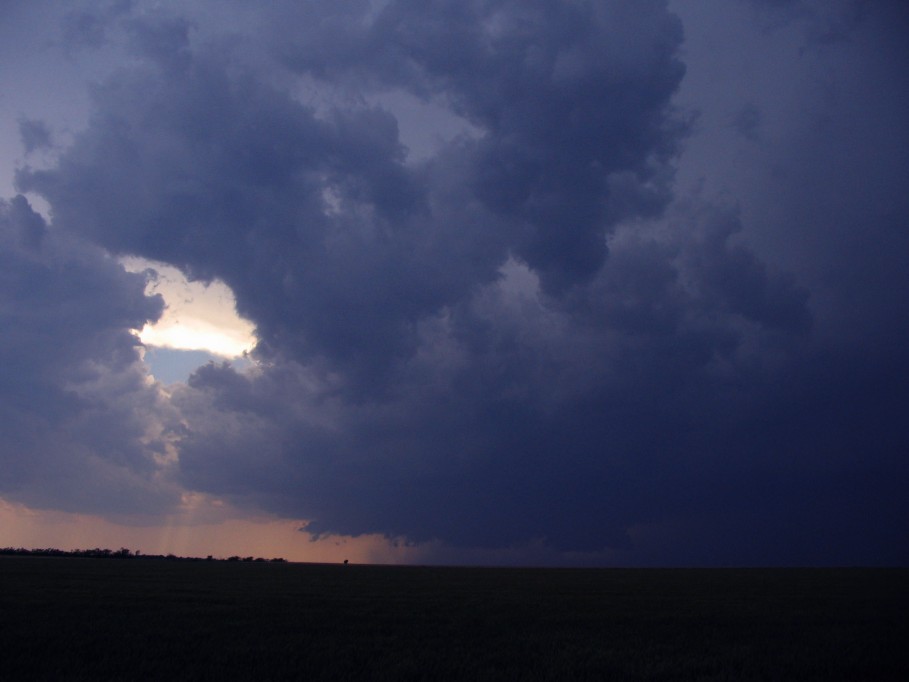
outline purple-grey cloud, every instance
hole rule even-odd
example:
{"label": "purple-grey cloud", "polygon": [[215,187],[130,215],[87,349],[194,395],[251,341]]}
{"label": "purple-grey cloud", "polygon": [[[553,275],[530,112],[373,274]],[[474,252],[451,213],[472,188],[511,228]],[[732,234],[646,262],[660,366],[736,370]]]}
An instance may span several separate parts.
{"label": "purple-grey cloud", "polygon": [[22,118],[19,122],[19,131],[23,146],[27,154],[39,149],[48,148],[52,146],[52,136],[47,124],[42,121]]}
{"label": "purple-grey cloud", "polygon": [[[310,519],[311,532],[378,533],[463,546],[500,547],[542,539],[560,549],[629,548],[639,527],[676,528],[685,544],[648,555],[647,561],[695,563],[905,562],[908,435],[899,416],[907,405],[904,304],[909,287],[898,256],[905,252],[905,137],[897,127],[857,125],[854,114],[896,121],[902,104],[839,71],[835,83],[867,95],[861,104],[822,85],[813,91],[796,143],[780,145],[772,117],[740,116],[732,122],[769,161],[765,186],[775,190],[742,208],[733,201],[680,193],[673,183],[674,165],[691,131],[672,101],[684,75],[682,27],[663,2],[392,2],[288,3],[273,7],[243,40],[265,40],[260,62],[247,63],[248,43],[201,40],[190,18],[134,12],[115,18],[136,60],[93,88],[93,119],[51,168],[19,170],[19,188],[42,195],[54,211],[51,228],[17,199],[6,209],[19,254],[39,253],[51,236],[76,253],[134,254],[174,264],[196,279],[222,278],[234,291],[239,311],[257,325],[259,367],[247,372],[214,363],[199,369],[162,404],[138,409],[155,392],[136,383],[98,389],[99,418],[79,421],[78,440],[141,478],[154,472],[138,436],[146,409],[180,456],[176,474],[183,486],[277,513]],[[128,330],[158,314],[139,281],[102,259],[97,267],[131,305],[95,309],[97,285],[42,276],[29,308],[67,292],[87,292],[73,308],[79,325],[103,335],[69,358],[26,353],[52,382],[117,338],[125,346],[93,360],[108,376],[140,376]],[[396,116],[375,96],[402,91],[449,110],[473,127],[420,160],[409,158]],[[874,60],[863,46],[880,28],[880,13],[849,24],[850,41],[816,41],[810,58],[826,65],[826,49],[849,53],[899,92],[895,69]],[[286,84],[295,80],[352,94],[324,107],[303,105]],[[135,416],[105,431],[104,418],[115,405]],[[884,44],[905,64],[905,50],[892,40]],[[21,396],[42,396],[35,384],[22,383]],[[859,151],[869,140],[877,143],[875,157]],[[739,112],[763,110],[744,100]]]}
{"label": "purple-grey cloud", "polygon": [[156,479],[161,468],[156,457],[166,455],[163,441],[167,411],[157,391],[148,385],[138,351],[138,341],[132,332],[161,315],[161,298],[144,296],[145,278],[126,272],[99,249],[50,230],[22,195],[0,205],[0,283],[0,326],[4,330],[0,344],[0,423],[5,440],[0,451],[0,491],[39,507],[106,513],[160,513],[173,503],[176,488]]}

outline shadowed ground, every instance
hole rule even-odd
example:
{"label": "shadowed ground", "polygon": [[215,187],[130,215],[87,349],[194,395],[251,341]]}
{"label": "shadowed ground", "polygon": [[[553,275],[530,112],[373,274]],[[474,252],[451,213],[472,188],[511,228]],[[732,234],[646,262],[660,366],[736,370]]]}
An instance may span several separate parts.
{"label": "shadowed ground", "polygon": [[196,679],[664,679],[668,680],[847,679],[909,679],[909,569],[525,569],[407,567],[16,557],[0,557],[0,676],[5,680]]}

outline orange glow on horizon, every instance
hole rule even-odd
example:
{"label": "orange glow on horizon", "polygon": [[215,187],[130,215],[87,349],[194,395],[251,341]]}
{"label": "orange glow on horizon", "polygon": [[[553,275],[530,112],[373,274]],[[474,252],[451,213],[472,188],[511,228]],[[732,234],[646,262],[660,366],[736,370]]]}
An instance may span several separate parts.
{"label": "orange glow on horizon", "polygon": [[65,550],[97,548],[119,549],[123,547],[146,554],[172,554],[181,556],[226,558],[230,556],[274,558],[281,557],[289,561],[339,563],[346,559],[353,563],[411,563],[419,559],[419,547],[392,541],[380,535],[315,537],[300,529],[306,522],[265,516],[249,518],[228,518],[197,523],[189,522],[186,517],[170,517],[152,525],[131,525],[115,522],[91,515],[34,509],[0,498],[0,547],[53,548]]}

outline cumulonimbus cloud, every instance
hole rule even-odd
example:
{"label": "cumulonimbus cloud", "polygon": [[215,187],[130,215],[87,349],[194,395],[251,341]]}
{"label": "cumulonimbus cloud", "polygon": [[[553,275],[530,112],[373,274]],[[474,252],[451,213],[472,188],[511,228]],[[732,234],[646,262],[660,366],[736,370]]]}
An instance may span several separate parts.
{"label": "cumulonimbus cloud", "polygon": [[[311,532],[378,533],[466,546],[505,546],[541,538],[561,549],[592,550],[630,545],[629,529],[679,520],[695,525],[707,519],[736,557],[752,557],[779,541],[786,557],[821,555],[829,534],[797,546],[806,529],[841,528],[881,479],[846,451],[874,420],[870,412],[825,429],[843,414],[839,401],[866,385],[829,374],[830,363],[855,361],[848,351],[816,348],[809,290],[793,275],[761,260],[742,237],[742,214],[734,203],[673,196],[673,163],[688,132],[688,120],[672,104],[683,75],[681,25],[662,2],[392,2],[292,3],[269,10],[263,55],[282,78],[269,79],[235,47],[194,39],[191,22],[153,15],[117,17],[137,61],[94,88],[92,121],[51,169],[19,171],[19,188],[41,194],[53,208],[53,231],[79,248],[142,256],[176,265],[193,278],[222,280],[232,287],[240,313],[256,325],[258,367],[241,372],[226,364],[205,366],[165,398],[161,428],[175,459],[168,472],[187,487],[288,516],[309,518]],[[394,115],[373,96],[401,90],[469,121],[474,133],[445,141],[428,157],[410,158]],[[106,266],[112,289],[131,292],[135,314],[107,323],[84,310],[82,320],[117,337],[158,313],[135,277]],[[302,102],[283,82],[359,93],[323,109]],[[887,496],[869,512],[879,522],[899,506]],[[851,479],[860,488],[837,508],[837,491]],[[813,480],[818,511],[800,507]],[[143,472],[143,456],[132,454],[125,469]],[[106,366],[133,368],[134,349],[125,346],[123,364]],[[114,432],[109,438],[140,442],[138,434]],[[146,386],[129,395],[153,396]]]}

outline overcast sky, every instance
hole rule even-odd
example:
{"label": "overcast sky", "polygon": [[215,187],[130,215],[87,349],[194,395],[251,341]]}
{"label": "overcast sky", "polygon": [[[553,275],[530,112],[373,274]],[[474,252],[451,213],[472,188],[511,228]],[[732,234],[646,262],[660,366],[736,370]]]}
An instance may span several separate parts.
{"label": "overcast sky", "polygon": [[320,0],[272,3],[111,1],[4,3],[0,23],[0,484],[0,545],[90,542],[201,554],[228,547],[301,559],[443,562],[663,565],[906,564],[909,560],[909,31],[909,7],[897,0]]}

